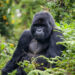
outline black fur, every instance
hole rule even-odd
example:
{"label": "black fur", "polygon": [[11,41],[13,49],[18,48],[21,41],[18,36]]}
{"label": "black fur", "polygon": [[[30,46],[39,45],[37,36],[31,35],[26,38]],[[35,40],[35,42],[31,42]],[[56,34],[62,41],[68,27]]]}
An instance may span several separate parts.
{"label": "black fur", "polygon": [[[14,69],[18,69],[18,71],[16,75],[26,75],[26,74],[23,70],[22,68],[17,68],[20,67],[16,64],[23,59],[24,56],[24,60],[29,60],[29,62],[31,58],[29,58],[34,56],[36,57],[40,55],[43,55],[49,58],[51,57],[60,56],[61,54],[62,49],[63,51],[63,46],[61,45],[56,45],[56,42],[59,42],[63,40],[58,36],[62,36],[61,30],[60,32],[56,27],[53,17],[47,12],[38,12],[40,13],[36,13],[33,19],[33,20],[30,30],[25,30],[22,35],[20,39],[17,47],[14,53],[12,58],[6,65],[2,70],[2,75],[8,75],[8,73],[13,71]],[[42,59],[39,59],[39,61],[42,61]],[[36,49],[35,47],[37,47],[38,48]],[[39,29],[40,27],[40,31]],[[34,48],[34,44],[35,46]],[[38,47],[36,46],[40,46]]]}

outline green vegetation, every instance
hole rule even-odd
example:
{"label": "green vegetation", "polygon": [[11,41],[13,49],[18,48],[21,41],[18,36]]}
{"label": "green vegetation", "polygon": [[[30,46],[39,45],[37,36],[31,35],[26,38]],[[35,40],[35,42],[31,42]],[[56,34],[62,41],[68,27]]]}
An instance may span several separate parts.
{"label": "green vegetation", "polygon": [[13,2],[6,0],[8,1],[4,0],[1,0],[0,3],[0,33],[3,35],[7,36],[11,36],[12,33],[11,28],[13,31],[13,24],[11,22],[11,16],[10,18],[11,13],[9,12],[9,8],[11,8],[11,3]]}
{"label": "green vegetation", "polygon": [[[62,52],[62,57],[50,58],[48,61],[51,63],[56,63],[58,67],[54,68],[49,68],[44,71],[38,70],[36,69],[35,64],[28,62],[30,61],[25,61],[22,63],[18,63],[22,66],[28,66],[23,70],[27,71],[28,75],[75,75],[75,4],[74,0],[42,0],[44,1],[40,0],[1,0],[0,3],[0,12],[1,10],[0,15],[0,75],[1,75],[1,70],[4,66],[8,60],[10,60],[14,51],[16,47],[16,45],[20,36],[20,35],[24,30],[25,29],[29,28],[31,25],[31,21],[32,23],[33,16],[36,12],[41,11],[43,10],[48,11],[52,14],[56,22],[57,27],[62,30],[64,37],[64,42],[60,42],[56,44],[60,44],[60,43],[66,46],[66,50]],[[16,70],[12,73],[8,75],[15,75]],[[57,62],[56,62],[53,60],[57,60]],[[62,60],[59,60],[60,59]]]}

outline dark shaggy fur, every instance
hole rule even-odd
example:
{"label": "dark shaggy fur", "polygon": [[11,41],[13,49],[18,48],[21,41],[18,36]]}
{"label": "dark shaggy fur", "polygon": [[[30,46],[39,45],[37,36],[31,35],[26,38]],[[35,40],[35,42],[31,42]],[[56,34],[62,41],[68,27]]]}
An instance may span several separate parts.
{"label": "dark shaggy fur", "polygon": [[[36,13],[33,19],[33,20],[30,30],[25,30],[22,35],[20,39],[16,49],[11,60],[10,60],[2,70],[2,75],[9,75],[7,74],[11,72],[15,69],[17,69],[17,71],[18,71],[16,75],[26,75],[26,74],[21,67],[20,69],[19,66],[16,64],[23,59],[24,60],[28,60],[30,61],[32,56],[36,57],[40,55],[43,55],[49,58],[51,57],[60,56],[61,54],[62,49],[63,51],[63,46],[61,45],[56,45],[56,42],[59,42],[63,40],[58,36],[62,36],[62,34],[57,28],[56,30],[56,26],[53,18],[52,15],[47,12],[40,12]],[[39,62],[43,60],[41,59],[39,59]],[[44,63],[44,60],[43,61]]]}

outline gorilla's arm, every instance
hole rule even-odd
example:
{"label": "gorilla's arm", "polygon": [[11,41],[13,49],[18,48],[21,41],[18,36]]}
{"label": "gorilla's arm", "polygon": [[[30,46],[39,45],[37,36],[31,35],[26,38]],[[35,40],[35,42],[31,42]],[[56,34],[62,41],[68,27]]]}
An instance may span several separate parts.
{"label": "gorilla's arm", "polygon": [[24,32],[21,37],[19,41],[18,45],[14,53],[12,58],[6,65],[2,70],[2,75],[7,75],[7,73],[11,72],[18,67],[17,63],[19,62],[21,58],[24,54],[24,51],[26,51],[30,40],[30,31],[24,31]]}
{"label": "gorilla's arm", "polygon": [[50,41],[49,48],[46,55],[47,57],[51,57],[60,56],[62,51],[64,48],[64,46],[62,45],[58,45],[55,43],[60,42],[62,41],[61,36],[63,39],[63,36],[61,32],[62,31],[60,31],[56,29],[52,32],[50,39]]}

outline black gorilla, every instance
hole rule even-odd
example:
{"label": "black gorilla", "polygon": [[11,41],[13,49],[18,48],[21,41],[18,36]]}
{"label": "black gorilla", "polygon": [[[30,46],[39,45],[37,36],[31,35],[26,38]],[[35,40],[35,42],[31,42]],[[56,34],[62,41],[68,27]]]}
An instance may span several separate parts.
{"label": "black gorilla", "polygon": [[[6,65],[2,70],[2,75],[8,75],[8,73],[14,71],[12,70],[17,69],[18,71],[17,75],[26,75],[26,73],[21,69],[23,68],[18,68],[20,67],[16,64],[23,59],[24,56],[24,60],[29,60],[30,62],[31,57],[36,57],[40,55],[43,55],[49,58],[51,57],[60,56],[61,54],[62,49],[63,51],[63,46],[61,45],[56,45],[56,42],[59,42],[63,40],[59,37],[62,36],[62,32],[61,34],[60,30],[57,29],[53,18],[48,12],[39,12],[37,13],[36,13],[33,19],[33,20],[30,30],[25,30],[22,35],[20,39],[17,47],[14,53],[12,58]],[[38,61],[42,61],[41,59]]]}

